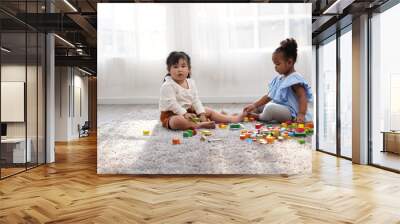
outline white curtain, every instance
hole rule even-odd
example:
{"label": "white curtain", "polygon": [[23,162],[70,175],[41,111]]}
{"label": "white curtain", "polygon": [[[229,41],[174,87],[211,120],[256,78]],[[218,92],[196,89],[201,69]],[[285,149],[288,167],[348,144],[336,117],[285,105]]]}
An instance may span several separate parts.
{"label": "white curtain", "polygon": [[167,71],[165,61],[170,51],[186,51],[192,58],[192,77],[196,82],[203,102],[248,102],[257,98],[266,93],[267,84],[276,75],[271,59],[272,53],[279,45],[280,41],[288,37],[293,37],[298,41],[299,47],[296,69],[303,74],[310,83],[312,79],[311,58],[311,4],[269,4],[263,3],[229,4],[225,3],[217,4],[208,4],[204,3],[194,4],[113,4],[107,3],[98,5],[98,90],[99,103],[158,103],[159,88]]}

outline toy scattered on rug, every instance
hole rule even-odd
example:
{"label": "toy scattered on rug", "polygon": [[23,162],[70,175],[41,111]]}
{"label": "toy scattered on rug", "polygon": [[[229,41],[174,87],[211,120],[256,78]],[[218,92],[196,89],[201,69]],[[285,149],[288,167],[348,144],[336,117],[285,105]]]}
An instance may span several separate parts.
{"label": "toy scattered on rug", "polygon": [[239,123],[233,123],[229,125],[229,128],[232,130],[237,130],[242,128],[243,126]]}
{"label": "toy scattered on rug", "polygon": [[205,136],[211,136],[212,134],[212,132],[208,130],[201,130],[200,133]]}
{"label": "toy scattered on rug", "polygon": [[183,137],[186,138],[194,136],[198,133],[197,132],[195,129],[190,129],[183,132]]}
{"label": "toy scattered on rug", "polygon": [[[265,124],[258,122],[254,124],[254,130],[245,130],[241,123],[236,123],[226,124],[222,123],[218,124],[218,128],[224,129],[228,127],[232,130],[236,130],[241,129],[240,134],[240,140],[243,140],[249,143],[257,142],[261,144],[272,144],[276,141],[282,141],[293,138],[298,138],[297,141],[300,144],[305,144],[305,137],[313,135],[314,129],[314,124],[310,122],[304,123],[298,123],[291,121],[287,121],[280,124],[275,125],[269,124]],[[200,141],[205,141],[209,142],[222,141],[222,139],[214,138],[216,139],[210,139],[206,136],[211,136],[212,132],[209,130],[200,130]],[[190,129],[183,132],[183,138],[188,138],[193,136],[197,134],[197,131],[194,129]],[[174,138],[172,141],[172,145],[181,144],[180,138]],[[144,130],[142,135],[149,135],[151,131]],[[253,119],[247,117],[247,121],[256,121]]]}
{"label": "toy scattered on rug", "polygon": [[150,135],[150,131],[148,130],[143,130],[143,135],[145,136],[149,136]]}
{"label": "toy scattered on rug", "polygon": [[207,139],[208,142],[211,142],[222,141],[222,139],[214,138],[216,139]]}
{"label": "toy scattered on rug", "polygon": [[172,144],[175,145],[181,144],[181,142],[179,138],[173,138],[172,140]]}
{"label": "toy scattered on rug", "polygon": [[225,129],[229,126],[227,124],[221,123],[217,125],[219,126],[218,127],[222,129]]}
{"label": "toy scattered on rug", "polygon": [[[286,139],[289,139],[293,137],[302,138],[309,136],[313,134],[313,127],[314,127],[312,123],[298,124],[292,121],[289,121],[276,125],[269,124],[265,125],[261,123],[255,123],[255,130],[241,130],[240,135],[240,140],[244,140],[249,143],[253,142],[257,142],[261,144],[274,144],[275,140],[282,141]],[[305,139],[298,139],[298,143],[305,144]]]}

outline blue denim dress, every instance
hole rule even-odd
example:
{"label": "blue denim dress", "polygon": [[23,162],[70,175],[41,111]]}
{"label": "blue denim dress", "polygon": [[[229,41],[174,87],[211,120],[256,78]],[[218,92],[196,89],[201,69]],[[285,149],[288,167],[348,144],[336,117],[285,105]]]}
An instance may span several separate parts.
{"label": "blue denim dress", "polygon": [[[297,117],[299,110],[299,105],[296,94],[291,87],[296,84],[299,84],[303,86],[306,92],[306,96],[308,101],[308,107],[313,99],[311,87],[309,85],[302,75],[296,72],[293,72],[287,76],[281,75],[277,75],[269,84],[269,88],[268,97],[270,97],[274,103],[286,106],[290,111],[292,117]],[[312,121],[312,112],[308,108],[305,117],[305,121]]]}

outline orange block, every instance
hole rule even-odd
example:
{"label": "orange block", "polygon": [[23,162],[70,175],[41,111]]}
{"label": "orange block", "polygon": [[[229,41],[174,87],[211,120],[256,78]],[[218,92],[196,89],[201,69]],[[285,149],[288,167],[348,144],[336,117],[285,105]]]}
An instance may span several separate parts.
{"label": "orange block", "polygon": [[219,128],[223,129],[227,127],[227,125],[223,123],[219,123],[221,124],[218,124]]}
{"label": "orange block", "polygon": [[313,123],[309,122],[311,123],[306,123],[305,126],[307,128],[314,128],[314,127]]}
{"label": "orange block", "polygon": [[271,136],[267,136],[267,138],[266,139],[268,144],[272,144],[274,142],[275,138]]}
{"label": "orange block", "polygon": [[241,134],[240,137],[241,140],[245,140],[247,138],[245,134]]}
{"label": "orange block", "polygon": [[173,138],[172,141],[173,146],[174,145],[181,144],[181,143],[180,139],[176,138]]}

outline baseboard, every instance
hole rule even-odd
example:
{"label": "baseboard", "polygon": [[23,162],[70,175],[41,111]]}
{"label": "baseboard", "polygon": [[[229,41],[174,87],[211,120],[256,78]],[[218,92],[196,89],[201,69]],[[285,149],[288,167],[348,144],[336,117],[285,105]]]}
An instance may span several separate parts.
{"label": "baseboard", "polygon": [[[106,104],[104,105],[111,104],[158,104],[159,102],[159,98],[157,97],[131,97],[127,98],[98,98],[98,104]],[[204,103],[249,103],[254,101],[260,98],[262,96],[231,96],[229,97],[202,97],[200,98],[203,104]]]}

